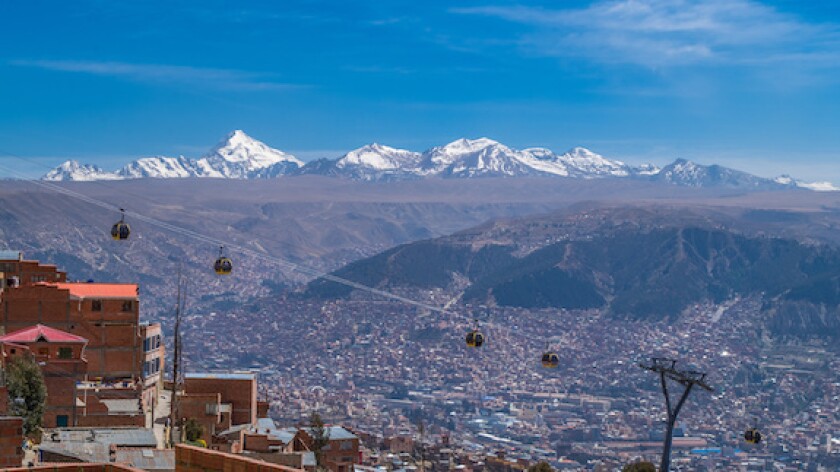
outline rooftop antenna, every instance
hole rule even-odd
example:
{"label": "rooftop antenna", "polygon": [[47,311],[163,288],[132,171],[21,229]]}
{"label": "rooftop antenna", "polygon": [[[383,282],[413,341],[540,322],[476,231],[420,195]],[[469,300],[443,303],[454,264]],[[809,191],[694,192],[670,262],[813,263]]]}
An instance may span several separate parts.
{"label": "rooftop antenna", "polygon": [[[713,391],[712,387],[705,383],[706,373],[689,370],[678,370],[675,366],[676,360],[667,358],[653,357],[650,363],[640,363],[639,367],[659,374],[663,393],[666,402],[667,416],[667,425],[660,468],[660,472],[670,472],[670,458],[672,443],[673,429],[678,415],[689,395],[692,388],[696,385],[708,391]],[[671,399],[669,395],[667,380],[669,379],[682,385],[685,389],[676,406],[672,408]]]}

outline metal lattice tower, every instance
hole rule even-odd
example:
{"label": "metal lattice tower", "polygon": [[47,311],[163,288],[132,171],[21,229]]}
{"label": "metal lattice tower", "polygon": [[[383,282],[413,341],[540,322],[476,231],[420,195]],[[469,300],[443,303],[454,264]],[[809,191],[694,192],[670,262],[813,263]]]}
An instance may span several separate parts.
{"label": "metal lattice tower", "polygon": [[[679,370],[675,368],[676,360],[665,358],[654,357],[649,364],[642,363],[638,364],[642,368],[659,374],[663,393],[666,402],[667,416],[667,425],[660,468],[660,472],[669,472],[673,430],[678,415],[689,395],[692,388],[696,385],[708,391],[714,390],[705,381],[706,373],[689,370]],[[684,391],[677,404],[673,409],[669,393],[667,379],[684,385]]]}

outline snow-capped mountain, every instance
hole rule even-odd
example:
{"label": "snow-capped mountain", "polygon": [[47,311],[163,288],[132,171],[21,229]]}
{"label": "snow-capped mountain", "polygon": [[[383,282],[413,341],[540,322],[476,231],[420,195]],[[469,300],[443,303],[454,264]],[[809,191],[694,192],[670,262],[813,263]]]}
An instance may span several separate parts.
{"label": "snow-capped mountain", "polygon": [[540,176],[592,179],[597,178],[635,178],[692,187],[724,187],[748,190],[765,190],[800,188],[816,191],[840,191],[829,182],[803,182],[787,176],[769,179],[717,165],[701,165],[681,158],[662,168],[649,164],[634,167],[617,160],[612,160],[582,147],[576,147],[559,155],[546,148],[514,149],[488,138],[459,139],[442,146],[433,147],[421,153],[374,143],[363,146],[334,159],[318,159],[305,164],[294,156],[266,145],[236,129],[200,159],[160,156],[137,159],[115,172],[104,171],[97,166],[68,161],[44,175],[42,179],[55,181],[68,180],[85,181],[148,178],[176,178],[199,177],[249,179],[308,174],[322,175],[369,181],[413,179],[429,177],[452,178]]}
{"label": "snow-capped mountain", "polygon": [[607,176],[624,177],[631,174],[630,168],[623,162],[614,160],[610,160],[585,148],[580,147],[576,147],[559,157],[569,168],[573,170],[572,175],[580,177],[594,177]]}
{"label": "snow-capped mountain", "polygon": [[51,170],[42,177],[42,180],[49,181],[65,181],[69,180],[76,181],[113,180],[121,179],[117,174],[105,171],[96,165],[82,164],[74,160],[68,160],[57,167]]}
{"label": "snow-capped mountain", "polygon": [[272,148],[259,141],[252,138],[240,130],[235,130],[207,154],[195,162],[195,175],[201,177],[245,178],[274,177],[286,174],[303,166],[305,164],[294,156]]}
{"label": "snow-capped mountain", "polygon": [[717,165],[701,165],[685,159],[678,159],[664,167],[657,173],[649,177],[655,181],[662,181],[682,186],[695,187],[720,187],[741,188],[753,190],[768,190],[792,187],[795,185],[771,179],[763,178],[744,172]]}
{"label": "snow-capped mountain", "polygon": [[381,180],[387,180],[399,178],[409,178],[419,165],[421,154],[407,150],[394,148],[376,143],[372,143],[351,151],[335,160],[325,159],[311,162],[302,169],[301,173],[342,176],[365,181]]}
{"label": "snow-capped mountain", "polygon": [[525,175],[536,172],[524,162],[528,158],[521,152],[515,151],[496,141],[486,138],[472,139],[460,139],[447,144],[430,149],[422,154],[418,173],[425,175],[437,175],[447,177],[502,176]]}
{"label": "snow-capped mountain", "polygon": [[840,191],[840,188],[839,188],[830,182],[823,181],[813,182],[807,182],[795,179],[788,175],[782,175],[774,179],[775,182],[786,186],[794,186],[818,192],[827,192]]}
{"label": "snow-capped mountain", "polygon": [[194,162],[182,156],[176,158],[161,156],[138,159],[128,164],[118,171],[117,175],[124,179],[147,178],[183,178],[190,177],[195,175],[194,166]]}
{"label": "snow-capped mountain", "polygon": [[196,160],[183,157],[171,157],[161,156],[141,158],[129,163],[117,172],[107,172],[96,166],[80,164],[75,161],[68,161],[44,175],[41,179],[58,181],[63,180],[85,181],[148,178],[176,178],[199,177],[232,178],[271,178],[289,174],[305,165],[294,156],[272,148],[257,140],[252,138],[239,129],[230,134],[204,156]]}

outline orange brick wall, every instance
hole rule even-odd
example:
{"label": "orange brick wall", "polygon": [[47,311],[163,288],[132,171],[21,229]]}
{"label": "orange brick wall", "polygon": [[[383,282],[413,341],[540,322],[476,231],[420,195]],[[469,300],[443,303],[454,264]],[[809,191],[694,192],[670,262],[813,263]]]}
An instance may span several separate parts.
{"label": "orange brick wall", "polygon": [[257,384],[255,378],[245,380],[233,379],[203,378],[186,378],[184,382],[185,393],[221,393],[221,403],[231,403],[233,409],[231,421],[233,425],[255,423],[257,418]]}
{"label": "orange brick wall", "polygon": [[0,262],[0,272],[4,278],[9,279],[13,277],[17,277],[21,285],[27,285],[40,282],[66,282],[66,273],[58,271],[56,265],[43,265],[36,261],[30,261],[4,260]]}
{"label": "orange brick wall", "polygon": [[87,339],[89,343],[86,349],[89,377],[107,379],[138,378],[142,377],[142,364],[144,357],[139,327],[139,303],[135,298],[131,312],[122,312],[122,300],[102,300],[102,311],[92,312],[92,300],[70,300],[69,290],[61,290],[55,287],[36,285],[4,290],[0,305],[0,317],[4,331],[8,333],[40,323]]}
{"label": "orange brick wall", "polygon": [[19,467],[22,465],[23,453],[21,446],[23,442],[23,432],[22,428],[23,422],[22,418],[18,417],[0,417],[0,467]]}
{"label": "orange brick wall", "polygon": [[145,472],[141,469],[134,468],[123,464],[74,463],[72,464],[59,464],[45,465],[28,468],[16,468],[4,469],[4,472],[27,472],[31,471],[48,472]]}
{"label": "orange brick wall", "polygon": [[302,470],[265,462],[238,455],[214,451],[202,448],[184,445],[176,445],[176,471],[181,472],[287,472],[303,472]]}
{"label": "orange brick wall", "polygon": [[226,414],[208,414],[207,409],[208,405],[220,405],[221,397],[220,393],[190,393],[179,396],[178,413],[182,419],[194,419],[203,425],[204,429],[204,433],[201,438],[210,443],[213,435],[227,429],[231,426],[229,419]]}

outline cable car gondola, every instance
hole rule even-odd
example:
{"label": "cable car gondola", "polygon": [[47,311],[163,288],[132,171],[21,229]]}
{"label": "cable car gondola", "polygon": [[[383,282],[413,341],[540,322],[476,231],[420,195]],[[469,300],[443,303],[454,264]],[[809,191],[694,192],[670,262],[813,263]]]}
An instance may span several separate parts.
{"label": "cable car gondola", "polygon": [[229,275],[232,271],[232,262],[229,258],[224,256],[224,246],[220,246],[220,251],[219,256],[215,262],[214,267],[216,274],[221,275]]}
{"label": "cable car gondola", "polygon": [[755,428],[749,428],[744,434],[744,438],[747,443],[753,444],[757,444],[761,442],[762,436],[760,432]]}
{"label": "cable car gondola", "polygon": [[467,333],[465,339],[467,347],[476,348],[481,347],[485,340],[484,336],[478,329],[479,327],[476,319],[476,324],[474,329]]}
{"label": "cable car gondola", "polygon": [[548,344],[546,346],[546,350],[543,354],[541,360],[542,366],[545,368],[557,368],[559,365],[559,356],[555,352],[550,350]]}
{"label": "cable car gondola", "polygon": [[131,230],[129,224],[125,222],[125,210],[120,207],[121,217],[119,222],[115,223],[112,227],[111,231],[111,235],[114,240],[126,240],[129,238]]}

